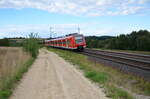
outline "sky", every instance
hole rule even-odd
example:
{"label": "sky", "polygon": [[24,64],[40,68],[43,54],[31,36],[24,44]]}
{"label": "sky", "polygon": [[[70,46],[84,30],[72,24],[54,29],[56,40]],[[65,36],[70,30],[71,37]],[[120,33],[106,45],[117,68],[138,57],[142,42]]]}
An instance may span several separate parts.
{"label": "sky", "polygon": [[[0,38],[9,37],[25,37],[30,33],[32,32],[37,33],[40,37],[44,37],[46,38],[50,36],[50,30],[51,32],[53,37],[65,35],[66,34],[78,32],[78,26],[80,29],[80,33],[81,33],[88,36],[89,35],[93,35],[100,36],[105,35],[116,36],[121,34],[125,34],[129,33],[133,31],[137,31],[141,29],[146,29],[150,31],[150,0],[0,0]],[[50,29],[51,26],[51,31]]]}

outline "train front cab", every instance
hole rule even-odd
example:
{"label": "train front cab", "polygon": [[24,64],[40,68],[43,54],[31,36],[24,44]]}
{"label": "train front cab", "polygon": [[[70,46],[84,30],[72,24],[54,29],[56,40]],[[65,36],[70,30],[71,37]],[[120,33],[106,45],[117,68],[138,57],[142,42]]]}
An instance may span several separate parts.
{"label": "train front cab", "polygon": [[85,40],[83,36],[84,35],[79,35],[75,36],[75,42],[77,49],[77,51],[83,51],[86,46]]}

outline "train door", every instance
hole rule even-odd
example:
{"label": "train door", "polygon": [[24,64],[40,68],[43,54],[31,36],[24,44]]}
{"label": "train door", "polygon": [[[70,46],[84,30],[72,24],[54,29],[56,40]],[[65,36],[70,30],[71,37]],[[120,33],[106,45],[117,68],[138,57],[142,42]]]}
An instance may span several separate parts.
{"label": "train door", "polygon": [[73,48],[77,48],[76,42],[75,41],[75,37],[73,37],[72,44],[73,44]]}
{"label": "train door", "polygon": [[66,48],[68,48],[68,42],[66,38],[65,41]]}
{"label": "train door", "polygon": [[69,49],[70,47],[70,39],[67,39],[67,45]]}
{"label": "train door", "polygon": [[75,47],[74,46],[73,47],[74,43],[73,37],[71,37],[70,40],[70,47],[71,49]]}

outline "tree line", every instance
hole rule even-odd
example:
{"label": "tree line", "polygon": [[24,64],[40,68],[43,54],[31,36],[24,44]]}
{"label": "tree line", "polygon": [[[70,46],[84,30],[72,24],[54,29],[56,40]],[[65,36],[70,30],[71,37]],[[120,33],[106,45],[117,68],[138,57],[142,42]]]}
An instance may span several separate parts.
{"label": "tree line", "polygon": [[5,38],[4,39],[0,39],[0,46],[10,46],[10,44],[9,39]]}
{"label": "tree line", "polygon": [[[150,32],[147,30],[141,30],[137,31],[134,31],[129,34],[122,34],[116,37],[110,36],[100,36],[102,37],[94,36],[89,36],[85,37],[87,45],[87,47],[92,48],[96,48],[111,49],[128,50],[135,50],[146,51],[150,51]],[[21,46],[24,44],[20,43],[13,42],[8,38],[3,38],[5,39],[0,39],[0,46]],[[25,38],[21,38],[19,39],[23,39]]]}
{"label": "tree line", "polygon": [[19,37],[13,38],[6,38],[0,39],[0,46],[5,46],[9,47],[7,46],[16,47],[23,47],[24,50],[28,52],[32,55],[32,57],[36,58],[39,52],[39,48],[41,47],[40,40],[37,38],[39,38],[37,33],[30,33],[28,37],[26,38]]}
{"label": "tree line", "polygon": [[133,50],[146,51],[150,51],[150,32],[147,30],[140,30],[138,31],[134,31],[129,34],[122,34],[116,37],[106,36],[98,37],[94,36],[90,36],[86,37],[87,47],[92,48],[97,48],[112,49],[127,50]]}

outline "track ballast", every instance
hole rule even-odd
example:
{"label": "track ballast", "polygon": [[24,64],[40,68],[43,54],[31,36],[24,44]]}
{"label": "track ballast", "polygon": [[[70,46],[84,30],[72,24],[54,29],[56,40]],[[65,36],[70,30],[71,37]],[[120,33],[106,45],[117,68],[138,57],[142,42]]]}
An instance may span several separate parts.
{"label": "track ballast", "polygon": [[145,79],[146,80],[150,81],[150,55],[137,54],[122,52],[110,51],[98,50],[86,48],[83,53],[84,54],[94,58],[98,61],[105,63],[108,65],[110,64],[111,65],[114,67],[126,72],[128,72],[141,77]]}

